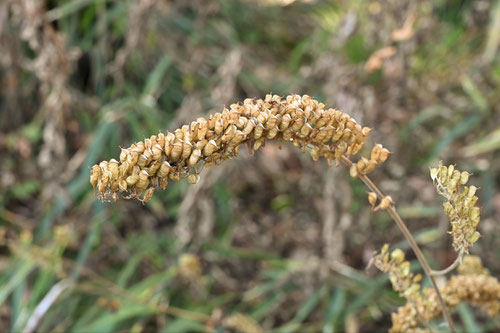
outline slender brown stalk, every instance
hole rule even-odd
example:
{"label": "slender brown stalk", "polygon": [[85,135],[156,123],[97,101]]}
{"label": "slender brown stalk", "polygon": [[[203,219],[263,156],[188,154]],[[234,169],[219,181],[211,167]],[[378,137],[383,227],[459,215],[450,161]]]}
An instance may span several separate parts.
{"label": "slender brown stalk", "polygon": [[446,268],[442,270],[436,271],[437,270],[432,270],[431,274],[434,276],[437,276],[444,275],[450,272],[456,268],[462,261],[464,253],[461,251],[453,263]]}
{"label": "slender brown stalk", "polygon": [[[448,324],[450,332],[454,333],[455,331],[451,316],[442,297],[433,275],[432,270],[416,241],[404,222],[392,205],[387,208],[387,210],[402,232],[409,243],[421,265],[425,273],[431,282],[437,296],[443,314]],[[371,180],[366,174],[359,174],[359,178],[364,182],[369,189],[375,193],[381,201],[385,196],[381,191]],[[348,158],[344,156],[341,156],[341,161],[349,167],[353,165],[352,161]]]}

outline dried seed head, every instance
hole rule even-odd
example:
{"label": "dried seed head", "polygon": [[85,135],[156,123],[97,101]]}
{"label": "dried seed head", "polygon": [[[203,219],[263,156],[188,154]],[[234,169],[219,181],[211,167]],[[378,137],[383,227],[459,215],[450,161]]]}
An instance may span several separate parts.
{"label": "dried seed head", "polygon": [[[240,144],[247,144],[255,150],[264,145],[266,140],[275,138],[281,141],[289,141],[304,151],[308,150],[314,160],[324,157],[331,161],[345,155],[356,154],[362,147],[369,128],[363,128],[347,115],[338,110],[330,109],[324,110],[325,106],[308,96],[289,95],[286,99],[278,96],[267,95],[265,99],[246,99],[243,104],[234,104],[220,113],[216,113],[208,119],[200,118],[172,132],[160,133],[121,150],[120,161],[104,161],[92,167],[90,181],[98,196],[103,199],[114,198],[118,191],[131,193],[127,198],[137,197],[144,201],[154,192],[150,189],[156,187],[166,188],[169,180],[177,181],[186,177],[191,182],[197,181],[199,177],[197,172],[191,177],[192,171],[199,163],[209,166],[237,156]],[[370,172],[383,157],[384,151],[381,147],[377,159],[361,159],[358,170],[351,170],[357,174]],[[470,201],[475,200],[472,194]]]}
{"label": "dried seed head", "polygon": [[450,232],[453,238],[453,245],[456,252],[463,253],[468,253],[469,248],[480,239],[480,234],[476,230],[480,220],[480,211],[479,207],[475,207],[477,200],[475,194],[478,189],[474,186],[465,186],[469,179],[469,173],[465,171],[461,172],[455,169],[455,165],[444,166],[440,163],[437,168],[431,168],[431,177],[438,193],[445,197],[446,201],[443,204],[444,212],[449,218],[452,230]]}

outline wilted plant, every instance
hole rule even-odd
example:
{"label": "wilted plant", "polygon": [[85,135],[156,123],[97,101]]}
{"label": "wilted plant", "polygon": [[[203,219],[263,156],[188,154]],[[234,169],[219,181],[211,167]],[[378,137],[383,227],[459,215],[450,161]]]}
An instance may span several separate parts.
{"label": "wilted plant", "polygon": [[[393,316],[393,331],[398,332],[416,328],[441,314],[445,317],[451,332],[455,330],[447,307],[454,307],[461,299],[486,307],[491,314],[497,311],[498,295],[494,293],[499,289],[498,282],[484,273],[468,276],[462,274],[451,279],[441,292],[437,286],[433,275],[444,274],[457,266],[479,236],[476,228],[479,221],[479,209],[476,205],[475,186],[465,186],[469,177],[469,173],[456,171],[453,166],[431,169],[431,175],[438,191],[447,199],[443,205],[452,225],[453,245],[459,256],[454,264],[443,271],[433,271],[412,235],[395,209],[392,198],[383,194],[367,176],[377,165],[386,161],[390,152],[379,144],[372,148],[370,158],[361,157],[354,163],[348,157],[357,155],[363,146],[370,129],[362,126],[345,113],[331,108],[325,109],[325,105],[307,96],[290,95],[285,98],[268,94],[265,99],[247,99],[241,104],[234,104],[207,119],[201,118],[172,132],[160,133],[122,149],[119,160],[104,161],[92,167],[90,181],[97,196],[103,200],[118,200],[118,193],[125,193],[124,198],[137,198],[143,202],[149,201],[157,187],[165,189],[169,182],[187,178],[190,183],[197,183],[202,167],[216,165],[238,155],[238,149],[243,143],[249,147],[251,153],[263,146],[268,139],[274,139],[280,143],[290,142],[316,160],[323,156],[330,163],[340,161],[347,165],[351,176],[362,180],[370,189],[368,199],[374,210],[387,210],[409,242],[434,289],[422,288],[420,284],[422,276],[411,273],[410,264],[401,250],[397,249],[390,253],[388,244],[372,261],[380,270],[388,273],[394,289],[410,301]],[[464,293],[456,290],[460,283],[473,289],[476,283],[482,283],[477,289],[479,296],[469,289]]]}

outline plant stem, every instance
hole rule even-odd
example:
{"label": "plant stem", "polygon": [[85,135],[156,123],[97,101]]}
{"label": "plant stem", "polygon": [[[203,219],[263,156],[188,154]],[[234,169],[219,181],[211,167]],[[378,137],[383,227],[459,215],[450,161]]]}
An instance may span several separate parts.
{"label": "plant stem", "polygon": [[451,265],[444,269],[438,271],[432,270],[431,273],[433,276],[437,276],[444,275],[450,272],[456,268],[461,262],[463,258],[464,251],[462,250],[459,254],[455,260]]}
{"label": "plant stem", "polygon": [[[443,314],[448,324],[450,332],[454,333],[455,329],[449,312],[443,299],[432,273],[432,270],[416,241],[404,222],[395,209],[393,205],[392,205],[387,208],[387,210],[402,232],[409,243],[421,265],[425,273],[431,282],[436,294]],[[385,196],[375,184],[371,180],[366,174],[360,174],[359,177],[366,185],[369,189],[375,193],[381,201]],[[341,161],[349,167],[353,165],[352,161],[345,156],[341,156]]]}

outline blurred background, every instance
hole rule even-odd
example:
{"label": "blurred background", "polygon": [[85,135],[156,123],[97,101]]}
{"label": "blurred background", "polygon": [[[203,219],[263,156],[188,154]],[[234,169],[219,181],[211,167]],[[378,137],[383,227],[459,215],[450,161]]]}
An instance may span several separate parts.
{"label": "blurred background", "polygon": [[[238,158],[202,172],[200,184],[190,185],[185,181],[171,184],[145,205],[134,199],[105,204],[96,199],[89,183],[90,165],[119,156],[120,148],[162,131],[171,130],[247,97],[263,97],[267,94],[308,94],[353,116],[360,124],[373,128],[366,148],[380,142],[394,154],[373,173],[373,180],[392,198],[435,269],[444,268],[455,260],[447,221],[427,170],[440,161],[474,173],[469,182],[478,186],[483,218],[478,228],[483,236],[473,249],[494,276],[500,276],[500,55],[500,1],[472,1],[458,0],[414,1],[174,0],[2,0],[0,6],[0,331],[49,332],[200,332],[384,332],[391,326],[390,313],[405,302],[391,288],[387,276],[366,267],[373,252],[387,242],[405,249],[409,258],[415,259],[403,237],[386,213],[371,213],[364,184],[349,177],[346,167],[329,167],[325,161],[314,162],[291,145],[269,145],[251,157],[243,148]],[[462,303],[453,315],[458,327],[464,331],[500,331],[500,322]],[[415,272],[421,269],[416,260],[412,260]]]}

